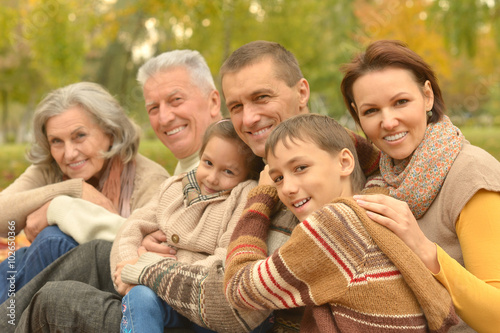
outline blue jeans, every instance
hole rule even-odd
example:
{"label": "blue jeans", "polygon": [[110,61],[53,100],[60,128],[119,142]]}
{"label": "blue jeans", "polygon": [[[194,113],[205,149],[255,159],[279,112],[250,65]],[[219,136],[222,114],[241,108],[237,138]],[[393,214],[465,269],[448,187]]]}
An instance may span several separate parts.
{"label": "blue jeans", "polygon": [[11,281],[13,284],[16,292],[20,289],[45,268],[58,258],[79,244],[71,237],[62,232],[57,226],[48,226],[40,232],[31,245],[17,250],[14,256],[14,261],[4,260],[0,265],[0,272],[2,281],[6,281],[12,275],[16,275],[8,280],[10,284],[6,285],[4,283],[0,284],[0,305],[8,298],[9,290],[12,286]]}
{"label": "blue jeans", "polygon": [[[159,297],[148,287],[141,285],[137,285],[130,290],[128,294],[123,297],[122,302],[122,320],[120,326],[120,331],[124,333],[145,332],[164,332],[164,328],[187,328],[192,330],[197,333],[202,333],[215,332],[199,326],[190,321],[178,313],[169,305]],[[251,332],[267,332],[272,326],[272,322],[269,317],[265,322]]]}
{"label": "blue jeans", "polygon": [[130,290],[122,299],[122,320],[120,326],[120,331],[125,333],[140,332],[164,332],[164,328],[188,328],[193,330],[198,333],[215,332],[201,327],[193,323],[183,316],[178,313],[169,305],[159,297],[148,287],[141,285],[137,285]]}

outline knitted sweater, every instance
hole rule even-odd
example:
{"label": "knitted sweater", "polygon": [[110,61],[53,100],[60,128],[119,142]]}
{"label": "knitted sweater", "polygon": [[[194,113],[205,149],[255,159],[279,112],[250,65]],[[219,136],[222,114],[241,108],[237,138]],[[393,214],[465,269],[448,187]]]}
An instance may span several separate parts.
{"label": "knitted sweater", "polygon": [[[500,223],[495,209],[489,209],[483,203],[476,212],[471,214],[474,219],[462,220],[460,224],[468,224],[469,229],[478,229],[486,231],[485,237],[470,238],[466,237],[459,238],[457,231],[457,220],[463,218],[462,214],[465,207],[480,189],[500,193],[500,163],[492,156],[478,147],[465,143],[461,151],[455,160],[447,176],[439,193],[423,217],[418,220],[419,226],[427,237],[438,245],[438,257],[442,271],[435,277],[447,287],[457,305],[457,312],[462,316],[461,312],[479,321],[475,326],[478,331],[483,332],[490,328],[492,332],[497,330],[500,316],[499,299],[499,289],[493,286],[495,281],[499,281],[498,269],[500,261],[495,248],[499,241],[500,236],[491,225]],[[452,329],[453,332],[474,332],[465,323],[461,323]],[[491,215],[487,217],[482,214],[485,210]],[[496,206],[497,210],[499,204],[497,199]],[[471,234],[466,231],[467,237]],[[491,259],[487,258],[491,253]]]}
{"label": "knitted sweater", "polygon": [[[414,253],[393,233],[369,219],[364,211],[351,198],[339,198],[313,214],[295,228],[289,240],[269,257],[266,244],[269,225],[269,215],[279,200],[276,189],[270,186],[259,186],[250,192],[244,213],[233,234],[226,259],[225,290],[226,296],[232,305],[239,309],[285,309],[308,306],[301,324],[301,331],[336,332],[386,331],[388,328],[413,332],[445,332],[458,321],[449,294],[432,276]],[[329,304],[329,312],[321,305]]]}
{"label": "knitted sweater", "polygon": [[[21,231],[25,226],[27,216],[47,202],[59,196],[64,195],[74,198],[81,198],[83,183],[82,179],[71,179],[63,181],[52,174],[47,166],[31,165],[10,185],[0,193],[0,208],[0,236],[5,236],[8,231],[8,221],[16,221],[16,232]],[[157,184],[161,183],[169,176],[167,171],[158,164],[147,158],[137,153],[136,158],[136,170],[134,180],[134,187],[131,199],[131,211],[143,206],[153,197],[157,190]],[[69,229],[78,222],[71,218],[66,220]],[[63,213],[70,213],[65,205],[60,207]],[[63,217],[59,221],[64,221]]]}
{"label": "knitted sweater", "polygon": [[230,238],[245,205],[248,192],[256,185],[256,181],[246,181],[233,188],[229,196],[222,196],[194,203],[186,207],[182,189],[182,177],[172,177],[161,185],[158,196],[149,204],[133,213],[118,234],[111,251],[111,273],[115,272],[117,263],[137,257],[137,252],[144,235],[159,229],[167,235],[167,243],[177,248],[177,260],[168,259],[151,253],[143,254],[135,265],[126,265],[122,271],[122,279],[125,283],[146,285],[178,312],[196,324],[220,332],[246,332],[259,325],[268,315],[269,311],[258,312],[254,311],[237,311],[230,307],[222,292],[223,264]]}

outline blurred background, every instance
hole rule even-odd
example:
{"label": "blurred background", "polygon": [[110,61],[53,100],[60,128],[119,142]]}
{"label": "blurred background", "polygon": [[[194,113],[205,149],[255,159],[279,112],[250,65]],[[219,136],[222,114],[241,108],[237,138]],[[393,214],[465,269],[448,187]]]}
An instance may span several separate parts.
{"label": "blurred background", "polygon": [[311,87],[310,111],[332,116],[348,127],[354,127],[343,104],[339,87],[342,76],[338,68],[373,40],[380,39],[398,39],[404,41],[435,68],[448,106],[448,112],[455,124],[462,128],[468,138],[499,157],[488,145],[500,142],[496,127],[500,128],[500,58],[498,54],[500,43],[500,4],[494,0],[371,0],[168,0],[3,0],[0,9],[0,164],[2,180],[1,190],[25,168],[24,155],[33,110],[46,93],[56,88],[82,80],[100,83],[113,93],[129,113],[143,128],[145,153],[169,165],[164,147],[146,141],[154,139],[143,104],[142,92],[135,80],[137,69],[145,60],[159,53],[178,48],[197,49],[206,59],[220,88],[218,72],[222,63],[232,51],[247,42],[258,39],[278,41],[295,54]]}
{"label": "blurred background", "polygon": [[[261,39],[279,42],[295,54],[311,87],[310,111],[332,116],[346,126],[355,129],[342,100],[339,87],[342,76],[338,68],[372,41],[379,39],[401,39],[435,68],[438,76],[450,117],[472,143],[482,147],[500,160],[500,2],[493,0],[241,0],[2,0],[0,17],[0,191],[7,186],[24,171],[28,164],[24,156],[29,140],[30,121],[35,107],[45,94],[56,88],[82,80],[100,83],[116,96],[128,113],[144,129],[140,152],[163,165],[170,172],[174,171],[175,159],[155,137],[150,127],[143,103],[142,92],[135,79],[137,69],[144,61],[157,54],[177,48],[196,49],[205,57],[220,89],[219,68],[230,53],[240,46],[253,40]],[[5,258],[7,251],[5,239],[0,239],[0,259]],[[22,234],[16,240],[16,248],[28,243]]]}

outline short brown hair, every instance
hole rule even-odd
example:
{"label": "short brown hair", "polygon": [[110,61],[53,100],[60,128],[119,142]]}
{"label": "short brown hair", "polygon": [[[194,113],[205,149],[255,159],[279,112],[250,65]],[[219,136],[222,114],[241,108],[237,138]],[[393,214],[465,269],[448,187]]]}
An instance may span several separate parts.
{"label": "short brown hair", "polygon": [[382,70],[389,67],[405,69],[410,71],[413,75],[417,83],[423,87],[427,80],[430,82],[434,96],[433,114],[427,122],[432,123],[439,121],[445,113],[446,108],[436,76],[430,65],[425,62],[420,56],[410,49],[403,42],[394,40],[379,40],[369,45],[365,51],[355,56],[350,63],[345,64],[341,67],[344,77],[341,83],[341,89],[345,104],[356,123],[360,125],[359,116],[351,104],[354,104],[353,87],[356,80],[369,72]]}
{"label": "short brown hair", "polygon": [[221,67],[220,72],[221,80],[225,74],[238,71],[248,66],[256,63],[266,57],[272,58],[275,65],[275,73],[276,77],[282,80],[290,87],[294,86],[303,76],[297,60],[293,54],[278,43],[267,41],[259,40],[245,44],[233,52],[226,60]]}
{"label": "short brown hair", "polygon": [[236,132],[230,119],[223,119],[210,125],[205,132],[203,137],[202,144],[199,154],[200,158],[202,156],[208,142],[213,137],[218,137],[225,140],[231,140],[238,144],[240,153],[243,154],[249,171],[246,179],[251,179],[258,180],[260,176],[260,173],[263,169],[265,165],[261,157],[254,154],[250,147],[243,142]]}
{"label": "short brown hair", "polygon": [[274,155],[276,146],[280,141],[287,147],[286,141],[294,142],[294,140],[310,141],[315,144],[321,149],[331,154],[339,153],[342,149],[347,148],[354,155],[355,167],[351,175],[352,189],[356,193],[362,190],[366,181],[358,159],[354,143],[345,128],[332,118],[323,115],[315,114],[301,114],[290,118],[279,124],[271,133],[267,139],[265,147],[265,156],[267,157],[270,153]]}

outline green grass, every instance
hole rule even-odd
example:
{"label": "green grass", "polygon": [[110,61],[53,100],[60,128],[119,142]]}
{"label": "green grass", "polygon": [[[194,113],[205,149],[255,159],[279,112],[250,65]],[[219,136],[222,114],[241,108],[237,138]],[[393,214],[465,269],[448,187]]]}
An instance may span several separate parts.
{"label": "green grass", "polygon": [[[0,190],[5,188],[17,178],[29,165],[24,156],[26,145],[2,144],[0,148]],[[494,156],[498,160],[500,160],[500,128],[496,127],[467,127],[461,129],[465,136],[471,143],[484,149]],[[177,161],[168,149],[165,148],[162,143],[157,140],[143,140],[139,150],[141,154],[157,162],[166,168],[171,175],[174,171]]]}
{"label": "green grass", "polygon": [[143,140],[140,145],[139,152],[143,155],[155,161],[161,165],[171,174],[173,174],[175,167],[177,163],[177,159],[173,155],[159,140]]}
{"label": "green grass", "polygon": [[15,180],[29,165],[25,158],[25,151],[26,145],[16,144],[2,144],[0,147],[0,190],[3,189]]}
{"label": "green grass", "polygon": [[474,145],[478,146],[484,149],[494,156],[498,160],[500,161],[500,127],[465,127],[461,128],[462,132],[467,139]]}

